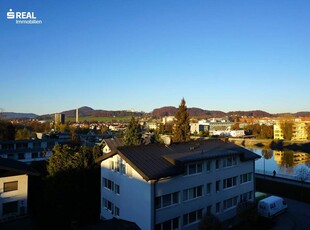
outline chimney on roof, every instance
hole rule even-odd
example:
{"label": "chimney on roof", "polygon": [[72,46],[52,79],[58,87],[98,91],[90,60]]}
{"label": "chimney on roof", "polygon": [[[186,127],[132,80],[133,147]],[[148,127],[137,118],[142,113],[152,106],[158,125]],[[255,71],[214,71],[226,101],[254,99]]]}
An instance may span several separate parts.
{"label": "chimney on roof", "polygon": [[164,143],[166,146],[170,146],[171,144],[171,137],[169,136],[164,136],[163,139]]}

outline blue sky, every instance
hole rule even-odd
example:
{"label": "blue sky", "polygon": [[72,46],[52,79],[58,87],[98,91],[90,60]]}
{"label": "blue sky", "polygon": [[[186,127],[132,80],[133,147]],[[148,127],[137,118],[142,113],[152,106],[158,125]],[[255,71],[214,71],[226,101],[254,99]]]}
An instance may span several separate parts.
{"label": "blue sky", "polygon": [[[170,105],[177,107],[184,96],[188,107],[198,107],[209,110],[231,111],[260,109],[272,113],[306,111],[310,111],[310,0],[304,0],[145,0],[66,1],[28,0],[0,0],[0,108],[7,112],[32,112],[38,114],[52,113],[72,109],[86,105],[95,109],[116,110],[133,108],[138,111],[150,112],[155,108]],[[6,14],[10,8],[14,11],[34,11],[37,18],[44,22],[40,25],[17,25],[14,20],[7,20]]]}

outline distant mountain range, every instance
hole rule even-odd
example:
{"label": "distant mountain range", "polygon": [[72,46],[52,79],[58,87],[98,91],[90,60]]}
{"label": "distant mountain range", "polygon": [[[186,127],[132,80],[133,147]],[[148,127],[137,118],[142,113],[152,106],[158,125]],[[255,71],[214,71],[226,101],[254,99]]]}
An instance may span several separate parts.
{"label": "distant mountain range", "polygon": [[[176,114],[178,108],[171,106],[167,106],[159,108],[154,109],[151,113],[137,112],[133,112],[125,110],[112,111],[108,110],[95,110],[89,107],[86,106],[79,108],[79,117],[114,117],[141,116],[147,114],[155,117],[172,116]],[[294,113],[287,113],[271,114],[267,112],[261,110],[243,111],[231,111],[226,113],[222,111],[212,110],[206,110],[199,108],[188,108],[189,115],[193,117],[201,118],[220,117],[236,115],[241,116],[267,117],[284,116],[290,116],[301,117],[310,116],[310,112],[306,111]],[[20,113],[4,112],[0,114],[0,118],[7,119],[27,118],[50,119],[54,117],[54,114],[48,114],[39,116],[35,114],[31,113]],[[64,114],[69,118],[75,117],[76,109],[71,110],[60,112]]]}
{"label": "distant mountain range", "polygon": [[2,112],[4,113],[0,113],[0,118],[5,119],[33,119],[38,117],[38,115],[31,113],[22,113],[6,112]]}
{"label": "distant mountain range", "polygon": [[[132,112],[125,110],[114,111],[104,110],[95,110],[89,107],[85,106],[78,109],[79,117],[118,117],[137,116],[141,116],[145,113],[141,112]],[[63,115],[64,113],[66,117],[71,118],[76,116],[76,110],[74,109],[75,110],[70,110],[61,112]],[[49,114],[40,116],[38,117],[42,119],[50,118],[54,116],[54,114]]]}

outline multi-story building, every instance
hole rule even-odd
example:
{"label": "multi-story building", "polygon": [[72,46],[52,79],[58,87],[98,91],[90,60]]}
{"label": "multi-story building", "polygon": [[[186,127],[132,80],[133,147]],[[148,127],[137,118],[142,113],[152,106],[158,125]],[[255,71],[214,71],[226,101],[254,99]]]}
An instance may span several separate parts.
{"label": "multi-story building", "polygon": [[55,123],[58,124],[65,124],[65,114],[57,113],[55,113]]}
{"label": "multi-story building", "polygon": [[31,169],[24,163],[15,160],[5,159],[0,157],[0,222],[11,220],[17,217],[24,216],[27,214],[27,206],[28,188],[28,175],[38,175],[38,173]]}
{"label": "multi-story building", "polygon": [[[304,141],[308,139],[308,132],[309,122],[305,121],[291,121],[292,125],[292,139],[290,140],[297,141]],[[284,121],[277,121],[274,125],[274,139],[281,140],[285,139],[284,138],[283,130],[282,125]]]}
{"label": "multi-story building", "polygon": [[37,139],[33,140],[24,140],[0,141],[0,157],[7,158],[24,162],[38,161],[43,160],[47,160],[52,154],[52,150],[55,145],[59,143],[67,143],[68,140],[64,139]]}
{"label": "multi-story building", "polygon": [[274,126],[274,139],[277,140],[282,140],[284,139],[284,135],[281,127],[281,123],[278,121],[274,124],[273,128]]}
{"label": "multi-story building", "polygon": [[308,124],[310,124],[306,122],[302,122],[298,121],[299,122],[294,122],[292,129],[293,129],[293,133],[292,140],[297,141],[303,141],[307,140],[308,136]]}
{"label": "multi-story building", "polygon": [[168,145],[156,144],[137,146],[127,146],[119,147],[117,151],[106,154],[101,157],[101,219],[110,219],[114,217],[134,222],[142,229],[196,229],[199,222],[203,215],[214,214],[223,222],[235,216],[238,203],[248,200],[253,202],[255,190],[254,176],[255,168],[255,159],[260,158],[257,154],[231,143],[218,140],[206,140],[208,141]]}

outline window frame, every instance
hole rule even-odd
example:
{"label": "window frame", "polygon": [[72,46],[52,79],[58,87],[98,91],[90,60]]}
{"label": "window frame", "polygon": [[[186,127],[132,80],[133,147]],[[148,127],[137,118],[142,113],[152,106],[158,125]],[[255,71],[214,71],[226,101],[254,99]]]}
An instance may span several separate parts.
{"label": "window frame", "polygon": [[4,182],[3,185],[3,192],[7,192],[16,191],[18,190],[18,181],[11,181],[7,182]]}

